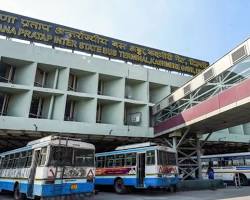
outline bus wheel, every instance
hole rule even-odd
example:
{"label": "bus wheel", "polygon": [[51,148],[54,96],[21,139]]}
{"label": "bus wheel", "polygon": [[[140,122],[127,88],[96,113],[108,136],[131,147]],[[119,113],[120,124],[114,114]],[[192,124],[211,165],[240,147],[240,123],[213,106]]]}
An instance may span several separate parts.
{"label": "bus wheel", "polygon": [[240,182],[242,186],[247,186],[248,184],[248,179],[247,178],[244,174],[240,174]]}
{"label": "bus wheel", "polygon": [[123,194],[127,192],[127,191],[126,187],[125,187],[122,179],[120,178],[116,180],[114,186],[114,190],[115,188],[116,193],[121,194]]}
{"label": "bus wheel", "polygon": [[14,188],[14,200],[22,200],[23,198],[23,196],[21,192],[20,194],[19,184],[17,183]]}

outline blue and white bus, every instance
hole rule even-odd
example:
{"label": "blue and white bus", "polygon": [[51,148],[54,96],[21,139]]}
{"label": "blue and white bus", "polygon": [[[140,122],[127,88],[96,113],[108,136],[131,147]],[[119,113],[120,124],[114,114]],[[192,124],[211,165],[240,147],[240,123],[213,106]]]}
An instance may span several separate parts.
{"label": "blue and white bus", "polygon": [[221,179],[226,182],[234,182],[236,174],[240,175],[239,176],[241,185],[248,185],[250,181],[250,152],[244,152],[240,153],[230,153],[226,154],[206,155],[201,157],[202,163],[202,174],[204,179],[208,179],[207,173],[207,169],[209,165],[213,167],[214,173],[214,178],[217,179]]}
{"label": "blue and white bus", "polygon": [[37,197],[43,199],[48,199],[61,196],[70,196],[77,197],[92,193],[94,189],[94,175],[95,171],[94,164],[94,158],[95,148],[92,144],[86,143],[76,139],[56,136],[50,136],[30,142],[24,147],[0,154],[0,190],[14,191],[14,199],[17,200],[27,197],[33,199]]}
{"label": "blue and white bus", "polygon": [[100,153],[96,153],[96,174],[95,183],[97,186],[102,185],[108,185],[113,186],[117,193],[123,193],[127,192],[128,187],[143,188],[175,188],[179,180],[178,175],[178,171],[176,161],[176,152],[172,149],[164,146],[160,146],[152,143],[142,143],[140,144],[136,144],[118,147],[115,151]]}

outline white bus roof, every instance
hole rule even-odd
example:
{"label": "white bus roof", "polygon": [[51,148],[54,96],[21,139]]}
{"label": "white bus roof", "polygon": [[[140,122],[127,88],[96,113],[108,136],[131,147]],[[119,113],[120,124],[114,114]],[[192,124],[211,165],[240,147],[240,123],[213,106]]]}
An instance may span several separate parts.
{"label": "white bus roof", "polygon": [[208,155],[201,156],[201,158],[212,158],[225,157],[229,157],[244,156],[250,156],[250,152],[243,152],[239,153],[232,153],[222,154]]}
{"label": "white bus roof", "polygon": [[55,140],[68,140],[77,141],[81,141],[81,140],[76,138],[72,138],[60,136],[51,135],[46,137],[45,137],[35,140],[31,141],[27,143],[27,146],[38,144],[45,142],[49,142]]}
{"label": "white bus roof", "polygon": [[150,142],[146,142],[144,143],[139,143],[127,145],[120,146],[115,149],[116,150],[122,150],[136,148],[147,147],[151,146],[155,146],[158,144]]}
{"label": "white bus roof", "polygon": [[20,151],[32,150],[32,149],[41,147],[46,146],[50,143],[51,144],[59,145],[57,144],[59,144],[58,140],[60,140],[63,142],[60,144],[64,145],[66,144],[66,140],[68,140],[71,147],[75,147],[74,146],[78,148],[84,147],[88,149],[95,149],[95,146],[92,144],[81,141],[81,139],[64,137],[60,136],[55,136],[51,135],[43,138],[32,141],[28,143],[27,144],[26,146],[12,150],[6,152],[0,153],[0,156],[9,155],[7,154],[22,152]]}

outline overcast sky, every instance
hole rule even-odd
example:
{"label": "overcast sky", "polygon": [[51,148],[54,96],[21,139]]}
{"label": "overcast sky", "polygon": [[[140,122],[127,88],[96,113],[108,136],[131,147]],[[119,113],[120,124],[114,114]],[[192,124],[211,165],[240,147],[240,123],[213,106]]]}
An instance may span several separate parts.
{"label": "overcast sky", "polygon": [[144,45],[208,61],[212,63],[225,54],[237,45],[250,37],[250,0],[53,0],[44,0],[40,1],[30,0],[0,0],[0,9],[68,26],[112,37],[119,39]]}

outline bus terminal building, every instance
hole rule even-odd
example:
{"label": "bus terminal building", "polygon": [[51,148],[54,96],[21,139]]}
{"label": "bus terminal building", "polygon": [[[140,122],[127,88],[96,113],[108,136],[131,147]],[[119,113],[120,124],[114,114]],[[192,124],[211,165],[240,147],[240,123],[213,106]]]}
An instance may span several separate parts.
{"label": "bus terminal building", "polygon": [[[80,137],[94,141],[102,141],[106,138],[120,138],[126,140],[132,138],[131,142],[141,141],[145,139],[154,137],[154,133],[151,115],[152,107],[159,101],[192,78],[184,74],[194,75],[205,68],[209,63],[175,54],[168,53],[106,37],[101,40],[103,47],[93,45],[95,41],[89,39],[90,43],[83,43],[83,38],[76,34],[87,32],[70,29],[61,39],[58,35],[62,34],[62,26],[41,21],[1,11],[0,16],[0,35],[4,36],[0,41],[0,135],[2,139],[0,143],[0,148],[4,150],[12,147],[25,145],[27,141],[53,134],[59,134]],[[165,67],[156,67],[165,60],[167,64],[169,57],[161,55],[168,55],[176,59],[172,64],[173,68],[159,69]],[[136,58],[144,58],[135,63],[130,59],[134,58],[131,52],[136,52]],[[152,61],[152,57],[162,57],[162,62]],[[146,51],[150,53],[151,59],[146,59]],[[196,69],[196,73],[191,73],[190,69]],[[37,46],[36,42],[46,44]],[[22,39],[22,43],[15,39],[10,38]],[[41,41],[42,36],[48,40]],[[55,39],[52,43],[49,36]],[[94,37],[98,35],[87,33]],[[93,55],[95,50],[98,56]],[[59,49],[64,47],[68,50]],[[128,53],[128,46],[131,53]],[[111,51],[110,43],[113,47]]]}

